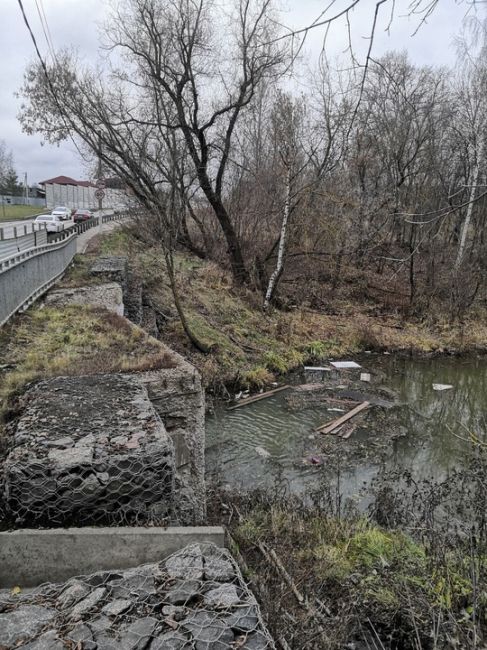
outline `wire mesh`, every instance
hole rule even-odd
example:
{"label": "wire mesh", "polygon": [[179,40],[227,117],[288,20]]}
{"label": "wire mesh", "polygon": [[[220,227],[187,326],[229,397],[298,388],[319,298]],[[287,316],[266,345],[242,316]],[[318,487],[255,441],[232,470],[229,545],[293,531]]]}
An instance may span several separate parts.
{"label": "wire mesh", "polygon": [[79,650],[223,650],[227,649],[258,650],[274,650],[275,646],[263,622],[257,602],[245,583],[237,565],[228,551],[211,544],[191,544],[159,563],[118,571],[106,571],[71,579],[62,584],[46,584],[27,593],[0,592],[0,649],[19,647],[32,650],[72,648]]}
{"label": "wire mesh", "polygon": [[0,523],[5,527],[112,525],[164,525],[171,522],[190,523],[195,511],[191,492],[175,469],[174,446],[148,398],[146,389],[133,378],[120,375],[98,375],[75,377],[62,377],[40,382],[25,394],[22,415],[9,435],[7,455],[0,473]]}

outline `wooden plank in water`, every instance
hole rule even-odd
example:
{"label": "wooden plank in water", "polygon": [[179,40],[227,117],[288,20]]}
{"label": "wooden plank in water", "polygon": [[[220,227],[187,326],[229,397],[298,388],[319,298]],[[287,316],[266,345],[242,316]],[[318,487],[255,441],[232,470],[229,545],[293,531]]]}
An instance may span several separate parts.
{"label": "wooden plank in water", "polygon": [[272,396],[284,390],[291,388],[291,385],[285,385],[274,389],[245,399],[240,401],[240,402],[233,406],[228,408],[227,410],[230,411],[246,405]]}
{"label": "wooden plank in water", "polygon": [[335,429],[342,424],[346,422],[365,409],[369,407],[370,403],[368,401],[364,401],[353,409],[344,415],[337,419],[323,425],[317,428],[316,431],[324,434],[331,433]]}

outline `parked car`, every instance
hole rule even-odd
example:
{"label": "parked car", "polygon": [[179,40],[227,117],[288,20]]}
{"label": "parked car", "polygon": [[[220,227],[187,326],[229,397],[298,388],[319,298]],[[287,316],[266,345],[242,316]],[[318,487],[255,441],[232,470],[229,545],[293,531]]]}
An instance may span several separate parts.
{"label": "parked car", "polygon": [[61,207],[57,207],[50,213],[53,215],[59,216],[62,220],[67,220],[71,219],[71,216],[72,212],[70,208],[63,206],[59,206]]}
{"label": "parked car", "polygon": [[64,225],[60,216],[53,214],[47,215],[40,215],[36,217],[34,223],[39,224],[45,224],[46,232],[62,232],[64,229]]}
{"label": "parked car", "polygon": [[89,210],[85,209],[77,209],[74,213],[73,217],[74,223],[77,223],[85,221],[90,219],[94,217],[94,213]]}

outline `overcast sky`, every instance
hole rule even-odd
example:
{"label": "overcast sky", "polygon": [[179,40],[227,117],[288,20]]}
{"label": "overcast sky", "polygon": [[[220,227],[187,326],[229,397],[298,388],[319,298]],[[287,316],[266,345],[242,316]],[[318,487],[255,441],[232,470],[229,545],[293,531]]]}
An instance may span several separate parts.
{"label": "overcast sky", "polygon": [[[35,53],[32,42],[23,20],[17,0],[0,0],[0,138],[6,141],[8,147],[13,153],[16,171],[22,180],[26,171],[31,184],[62,174],[79,179],[86,178],[86,168],[71,142],[58,147],[42,146],[38,137],[24,135],[16,118],[21,101],[13,96],[21,84],[23,72],[27,63],[34,58]],[[416,35],[411,36],[418,25],[418,17],[404,17],[410,0],[396,0],[396,17],[388,34],[383,30],[388,21],[387,11],[383,12],[382,22],[374,44],[374,55],[379,56],[390,49],[406,49],[413,61],[420,64],[453,65],[455,58],[454,38],[459,32],[469,4],[467,0],[441,0],[434,13]],[[80,57],[87,61],[95,60],[98,46],[98,25],[107,14],[109,3],[105,0],[23,0],[23,4],[42,53],[47,57],[47,46],[42,30],[37,7],[43,8],[55,48],[71,45],[78,49]],[[330,0],[285,0],[283,22],[296,28],[304,27],[316,19]],[[352,32],[357,50],[366,46],[364,37],[367,33],[375,0],[362,0],[353,15]],[[338,54],[346,47],[347,33],[344,25],[337,25],[330,34],[330,54]],[[323,30],[317,29],[310,34],[306,43],[306,52],[313,60],[320,51]],[[342,4],[346,1],[337,0],[336,7]]]}

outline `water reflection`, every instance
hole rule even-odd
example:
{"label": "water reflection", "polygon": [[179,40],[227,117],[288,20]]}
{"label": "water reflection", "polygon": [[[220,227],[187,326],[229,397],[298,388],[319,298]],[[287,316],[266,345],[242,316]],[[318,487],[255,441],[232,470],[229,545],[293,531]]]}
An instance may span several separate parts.
{"label": "water reflection", "polygon": [[[482,358],[444,358],[417,360],[378,355],[369,355],[361,361],[365,368],[380,368],[386,376],[384,385],[396,391],[403,406],[396,414],[406,435],[390,443],[390,454],[384,464],[373,458],[355,460],[353,464],[340,467],[340,456],[332,462],[325,457],[323,466],[315,467],[303,464],[303,459],[310,454],[320,453],[318,441],[308,438],[315,427],[331,417],[324,407],[313,406],[296,412],[288,408],[285,395],[281,394],[234,411],[219,410],[207,420],[207,473],[236,488],[245,489],[273,485],[277,479],[287,482],[293,492],[300,493],[319,484],[324,474],[333,475],[340,469],[343,492],[346,496],[353,496],[381,470],[398,466],[410,470],[416,479],[429,478],[444,479],[451,468],[462,465],[469,444],[467,440],[472,432],[486,441],[487,399],[487,361]],[[440,392],[433,390],[432,383],[451,384],[454,388]],[[367,434],[354,433],[354,437],[363,435],[363,444],[367,446]],[[259,448],[269,452],[269,458],[263,457]],[[336,439],[336,445],[344,445],[348,442]]]}

